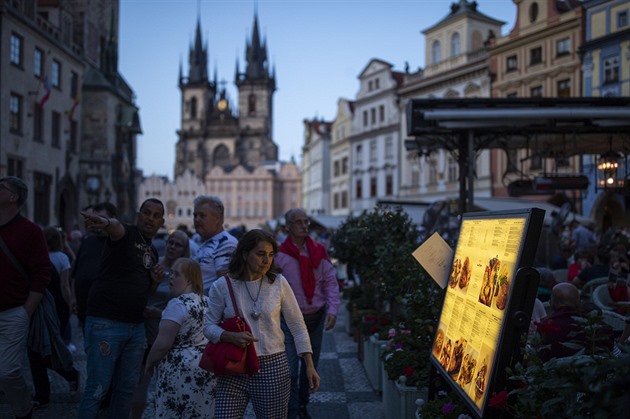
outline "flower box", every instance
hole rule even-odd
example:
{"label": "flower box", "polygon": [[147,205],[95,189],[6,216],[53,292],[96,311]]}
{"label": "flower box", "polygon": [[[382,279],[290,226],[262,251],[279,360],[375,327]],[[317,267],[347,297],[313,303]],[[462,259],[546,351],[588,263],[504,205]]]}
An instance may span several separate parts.
{"label": "flower box", "polygon": [[378,340],[377,335],[371,335],[369,338],[363,341],[363,364],[368,378],[374,389],[378,392],[382,392],[382,379],[381,375],[383,370],[382,366],[381,355],[383,349],[382,346],[387,342],[383,340]]}
{"label": "flower box", "polygon": [[382,375],[382,403],[385,419],[415,419],[418,410],[427,396],[427,390],[420,391],[417,387],[411,387],[394,381],[387,378],[387,374],[383,368]]}

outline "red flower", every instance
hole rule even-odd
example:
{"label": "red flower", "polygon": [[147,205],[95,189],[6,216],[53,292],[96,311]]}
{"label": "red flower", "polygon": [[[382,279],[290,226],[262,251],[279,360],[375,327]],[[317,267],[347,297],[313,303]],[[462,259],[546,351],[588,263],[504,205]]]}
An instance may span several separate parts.
{"label": "red flower", "polygon": [[380,325],[386,326],[384,325],[389,325],[390,323],[389,319],[382,319],[380,323],[382,324]]}
{"label": "red flower", "polygon": [[508,394],[505,390],[498,393],[493,393],[493,395],[490,399],[489,401],[489,405],[490,407],[494,407],[498,409],[503,409],[507,408],[508,403]]}
{"label": "red flower", "polygon": [[412,375],[414,371],[413,367],[411,367],[407,366],[409,367],[404,368],[402,372],[403,375],[407,377],[413,376]]}
{"label": "red flower", "polygon": [[546,321],[544,322],[535,322],[535,324],[538,328],[541,333],[544,334],[551,334],[559,332],[561,328],[555,325],[550,321]]}
{"label": "red flower", "polygon": [[364,316],[363,321],[367,323],[374,322],[378,321],[377,320],[377,317],[373,315],[366,315],[368,316]]}
{"label": "red flower", "polygon": [[372,334],[377,333],[379,329],[378,326],[372,326],[370,329],[370,334]]}

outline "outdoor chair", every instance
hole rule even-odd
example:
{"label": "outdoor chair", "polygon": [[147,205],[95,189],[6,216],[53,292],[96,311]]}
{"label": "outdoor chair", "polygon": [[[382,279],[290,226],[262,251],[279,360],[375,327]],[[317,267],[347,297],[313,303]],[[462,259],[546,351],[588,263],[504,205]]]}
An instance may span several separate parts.
{"label": "outdoor chair", "polygon": [[612,303],[612,299],[610,296],[607,284],[603,284],[598,286],[593,290],[591,298],[592,301],[596,306],[605,311],[607,310],[610,311],[614,310],[614,308],[611,303]]}
{"label": "outdoor chair", "polygon": [[582,287],[581,292],[581,298],[584,302],[584,300],[591,301],[591,296],[595,288],[600,285],[605,284],[609,281],[607,276],[593,279],[589,281]]}

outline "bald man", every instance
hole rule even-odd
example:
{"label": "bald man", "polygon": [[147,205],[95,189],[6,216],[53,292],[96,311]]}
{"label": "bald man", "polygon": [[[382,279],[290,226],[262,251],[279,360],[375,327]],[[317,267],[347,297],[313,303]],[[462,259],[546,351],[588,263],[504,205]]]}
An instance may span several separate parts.
{"label": "bald man", "polygon": [[[541,348],[538,353],[543,361],[547,361],[553,358],[567,357],[575,354],[582,348],[576,348],[572,345],[568,347],[565,343],[577,344],[587,349],[586,353],[590,354],[589,349],[594,347],[594,353],[613,351],[614,345],[614,337],[612,327],[605,323],[599,317],[584,323],[579,322],[576,318],[584,318],[588,316],[580,309],[580,297],[579,290],[574,285],[565,282],[555,285],[551,292],[550,305],[555,312],[540,321],[538,328],[541,338]],[[595,338],[588,338],[592,333],[586,333],[586,328],[594,327],[588,324],[593,322],[598,325]]]}

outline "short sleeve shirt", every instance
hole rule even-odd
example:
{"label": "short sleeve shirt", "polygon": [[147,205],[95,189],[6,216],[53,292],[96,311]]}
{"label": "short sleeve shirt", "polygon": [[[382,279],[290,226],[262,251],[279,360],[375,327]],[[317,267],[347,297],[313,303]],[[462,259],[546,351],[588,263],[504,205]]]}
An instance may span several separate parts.
{"label": "short sleeve shirt", "polygon": [[237,239],[226,231],[223,231],[202,243],[193,258],[200,264],[203,280],[204,293],[206,295],[212,283],[218,279],[217,273],[228,269],[229,263],[232,255],[238,243]]}

